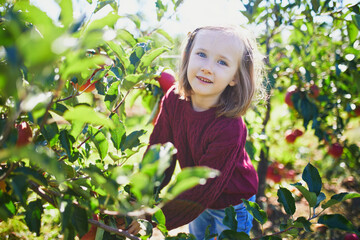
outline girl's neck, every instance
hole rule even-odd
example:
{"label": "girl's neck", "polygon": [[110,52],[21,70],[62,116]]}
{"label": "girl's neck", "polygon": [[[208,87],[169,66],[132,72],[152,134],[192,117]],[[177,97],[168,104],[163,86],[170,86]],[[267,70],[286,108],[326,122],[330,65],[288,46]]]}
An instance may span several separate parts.
{"label": "girl's neck", "polygon": [[201,97],[196,95],[192,95],[191,98],[192,106],[194,110],[194,111],[201,112],[208,110],[213,107],[215,107],[218,101],[218,99],[215,99],[211,97]]}

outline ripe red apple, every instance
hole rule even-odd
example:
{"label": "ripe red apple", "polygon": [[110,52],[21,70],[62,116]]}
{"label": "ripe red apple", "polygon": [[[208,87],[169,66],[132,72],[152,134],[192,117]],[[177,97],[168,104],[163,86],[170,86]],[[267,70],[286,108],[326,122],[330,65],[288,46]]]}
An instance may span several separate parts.
{"label": "ripe red apple", "polygon": [[285,98],[285,103],[291,108],[293,108],[294,107],[292,99],[292,95],[296,92],[298,91],[296,86],[292,85],[293,86],[290,86],[287,90]]}
{"label": "ripe red apple", "polygon": [[359,240],[359,237],[354,233],[347,233],[344,238],[344,240]]}
{"label": "ripe red apple", "polygon": [[317,98],[318,97],[320,93],[320,89],[319,88],[316,84],[312,84],[310,87],[310,96],[314,98]]}
{"label": "ripe red apple", "polygon": [[303,135],[303,131],[299,129],[295,129],[293,132],[293,134],[297,137],[299,137]]}
{"label": "ripe red apple", "polygon": [[296,175],[296,171],[292,169],[289,169],[286,173],[286,178],[289,179],[294,180],[294,179]]}
{"label": "ripe red apple", "polygon": [[18,132],[18,136],[16,144],[16,146],[21,147],[19,146],[24,146],[30,143],[32,139],[32,130],[30,126],[27,122],[24,121],[17,125],[16,125]]}
{"label": "ripe red apple", "polygon": [[169,72],[165,71],[163,71],[160,75],[159,77],[155,78],[159,83],[162,89],[165,94],[171,86],[175,83],[175,78],[173,74]]}
{"label": "ripe red apple", "polygon": [[356,108],[354,110],[354,112],[356,116],[360,116],[360,105],[356,106]]}
{"label": "ripe red apple", "polygon": [[[95,225],[91,225],[90,229],[86,234],[81,237],[81,240],[95,240],[97,229],[97,227]],[[98,221],[99,220],[99,216],[95,214],[93,214],[93,219]]]}
{"label": "ripe red apple", "polygon": [[267,178],[275,182],[275,183],[279,183],[281,180],[285,170],[285,166],[283,164],[276,162],[275,162],[268,166],[266,178]]}
{"label": "ripe red apple", "polygon": [[285,133],[285,138],[286,142],[291,143],[295,142],[295,141],[297,137],[293,131],[289,130],[288,129]]}
{"label": "ripe red apple", "polygon": [[85,92],[91,92],[96,89],[95,84],[98,81],[96,81],[92,83],[91,82],[91,78],[87,80],[86,83],[81,86],[80,85],[79,91],[84,91],[85,89]]}
{"label": "ripe red apple", "polygon": [[328,154],[334,157],[334,158],[338,158],[342,155],[343,151],[343,147],[342,145],[338,143],[333,143],[335,144],[330,145],[328,149]]}
{"label": "ripe red apple", "polygon": [[103,69],[104,68],[99,68],[95,70],[94,70],[93,74],[90,77],[86,82],[86,83],[81,86],[80,85],[79,91],[91,92],[96,89],[95,84],[100,80],[95,81],[91,83],[92,78],[93,78],[98,71]]}

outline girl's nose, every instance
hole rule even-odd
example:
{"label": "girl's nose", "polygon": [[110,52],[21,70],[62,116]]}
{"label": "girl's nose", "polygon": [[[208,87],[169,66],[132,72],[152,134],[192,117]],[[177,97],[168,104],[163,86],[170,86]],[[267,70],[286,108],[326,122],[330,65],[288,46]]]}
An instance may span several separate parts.
{"label": "girl's nose", "polygon": [[201,67],[201,71],[205,74],[212,74],[212,70],[211,69],[210,64],[205,64]]}

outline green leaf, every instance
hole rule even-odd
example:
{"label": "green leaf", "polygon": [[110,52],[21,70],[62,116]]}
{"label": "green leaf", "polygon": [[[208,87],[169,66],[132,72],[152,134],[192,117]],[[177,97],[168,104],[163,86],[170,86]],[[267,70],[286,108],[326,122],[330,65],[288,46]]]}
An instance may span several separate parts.
{"label": "green leaf", "polygon": [[121,39],[126,42],[129,46],[134,47],[137,43],[136,39],[135,38],[131,33],[124,29],[119,29],[117,33],[117,37]]}
{"label": "green leaf", "polygon": [[360,30],[360,15],[358,14],[354,14],[356,15],[352,15],[352,19],[357,28]]}
{"label": "green leaf", "polygon": [[184,168],[176,177],[176,179],[174,183],[169,189],[168,193],[170,194],[170,198],[174,198],[181,193],[201,183],[203,184],[207,178],[213,178],[219,175],[219,171],[206,167],[193,167],[189,168]]}
{"label": "green leaf", "polygon": [[[120,44],[117,44],[111,41],[110,41],[106,43],[116,55],[117,56],[124,67],[127,68],[130,63],[128,58],[126,57],[127,55],[125,51]],[[135,43],[136,45],[136,42]]]}
{"label": "green leaf", "polygon": [[14,5],[14,9],[16,12],[21,11],[24,15],[23,17],[29,22],[33,25],[37,27],[36,28],[45,38],[49,36],[54,35],[51,37],[55,37],[61,32],[58,27],[54,24],[53,20],[44,12],[35,6],[29,3],[29,1],[19,1],[15,4]]}
{"label": "green leaf", "polygon": [[268,217],[265,211],[262,209],[260,207],[257,203],[249,201],[245,199],[242,199],[247,210],[255,219],[258,222],[262,225],[266,223],[268,219]]}
{"label": "green leaf", "polygon": [[28,197],[27,189],[28,189],[27,177],[23,175],[17,175],[13,177],[11,182],[11,186],[15,194],[22,205],[25,205],[27,197]]}
{"label": "green leaf", "polygon": [[174,147],[171,143],[167,143],[163,145],[158,144],[150,146],[139,166],[141,172],[148,172],[147,168],[154,166],[155,166],[154,172],[150,176],[155,175],[157,178],[154,180],[162,180],[158,178],[164,176],[164,173],[166,169],[170,166],[172,160],[172,156],[176,153],[176,149]]}
{"label": "green leaf", "polygon": [[57,143],[58,139],[59,131],[58,127],[56,123],[53,123],[49,124],[45,124],[41,130],[42,135],[43,135],[46,140],[50,145],[50,146],[54,146]]}
{"label": "green leaf", "polygon": [[72,1],[70,0],[61,0],[59,4],[60,8],[61,8],[60,19],[60,20],[65,28],[67,28],[73,21],[73,8]]}
{"label": "green leaf", "polygon": [[169,42],[173,44],[174,42],[173,38],[165,31],[162,29],[157,29],[156,32],[160,34],[166,38]]}
{"label": "green leaf", "polygon": [[324,193],[322,192],[317,196],[317,200],[315,208],[316,207],[318,207],[321,202],[326,199],[326,197]]}
{"label": "green leaf", "polygon": [[166,222],[166,219],[164,214],[160,208],[152,215],[152,221],[153,221],[159,225],[161,225],[165,226]]}
{"label": "green leaf", "polygon": [[84,34],[87,34],[91,32],[92,31],[97,31],[104,28],[106,26],[110,27],[112,28],[120,17],[119,15],[114,12],[110,12],[112,13],[109,13],[104,17],[103,18],[92,21],[86,28]]}
{"label": "green leaf", "polygon": [[301,226],[308,232],[312,232],[311,227],[312,223],[304,217],[299,217],[294,221],[296,222],[294,222],[297,227],[299,223],[300,224],[301,224],[300,228]]}
{"label": "green leaf", "polygon": [[307,184],[310,192],[313,192],[317,194],[315,195],[319,195],[321,191],[322,185],[322,181],[318,171],[314,166],[309,163],[308,163],[303,172],[302,177],[302,178]]}
{"label": "green leaf", "polygon": [[232,206],[225,208],[225,216],[223,220],[223,224],[231,229],[231,230],[236,231],[237,229],[238,224],[237,217],[235,210],[233,206]]}
{"label": "green leaf", "polygon": [[349,40],[352,44],[357,40],[358,36],[359,30],[354,23],[348,22],[347,24],[347,28]]}
{"label": "green leaf", "polygon": [[26,178],[31,180],[39,184],[40,185],[47,186],[48,183],[44,176],[37,170],[33,169],[29,167],[18,167],[12,172],[16,175],[19,175],[26,176]]}
{"label": "green leaf", "polygon": [[63,117],[67,120],[70,121],[77,121],[83,123],[87,123],[97,125],[101,125],[105,127],[112,128],[116,127],[115,126],[111,119],[108,118],[102,114],[94,111],[94,109],[88,106],[83,105],[79,105],[75,107],[70,109],[65,112]]}
{"label": "green leaf", "polygon": [[106,157],[108,150],[108,143],[106,138],[104,134],[99,130],[90,126],[89,127],[89,134],[90,132],[92,142],[94,143],[98,151],[99,155],[102,160]]}
{"label": "green leaf", "polygon": [[87,213],[85,209],[75,205],[73,209],[72,220],[72,222],[77,232],[79,233],[80,237],[81,237],[88,232],[88,221]]}
{"label": "green leaf", "polygon": [[351,232],[358,233],[358,232],[351,222],[348,220],[343,216],[339,214],[333,214],[329,215],[323,215],[319,217],[318,222],[318,223],[323,224],[329,227],[329,228],[333,228],[343,230],[349,232]]}
{"label": "green leaf", "polygon": [[306,188],[299,184],[294,184],[296,185],[292,185],[294,186],[300,191],[305,198],[309,204],[310,207],[315,207],[317,202],[317,198],[316,193],[308,191]]}
{"label": "green leaf", "polygon": [[127,149],[131,149],[140,145],[140,142],[139,137],[140,137],[146,133],[146,131],[144,130],[138,130],[140,131],[136,131],[132,132],[129,136],[127,136],[125,141],[124,142],[121,147],[122,151],[125,151]]}
{"label": "green leaf", "polygon": [[115,148],[115,149],[119,150],[121,146],[122,141],[126,139],[123,138],[126,136],[126,132],[124,123],[121,121],[120,120],[118,115],[116,114],[115,113],[112,117],[112,119],[115,125],[115,128],[110,130],[111,138],[112,141]]}
{"label": "green leaf", "polygon": [[147,52],[141,59],[139,65],[141,69],[143,69],[149,66],[154,60],[156,58],[163,53],[170,50],[166,47],[161,47],[151,51]]}
{"label": "green leaf", "polygon": [[146,75],[142,74],[130,74],[126,76],[122,84],[122,86],[125,90],[129,90],[133,87],[139,82],[144,79]]}
{"label": "green leaf", "polygon": [[109,111],[112,111],[114,107],[115,104],[119,101],[122,96],[119,85],[120,85],[120,81],[117,81],[112,83],[107,92],[104,101],[106,106]]}
{"label": "green leaf", "polygon": [[248,236],[245,232],[238,232],[230,230],[224,230],[217,239],[220,240],[250,240],[249,234]]}
{"label": "green leaf", "polygon": [[2,191],[0,191],[0,219],[5,221],[6,220],[9,218],[13,217],[16,212],[16,208],[13,202],[11,196],[6,193]]}
{"label": "green leaf", "polygon": [[30,202],[26,209],[25,216],[25,221],[30,231],[35,232],[39,237],[40,233],[41,221],[41,216],[43,212],[43,210],[42,201],[39,199],[32,202]]}
{"label": "green leaf", "polygon": [[282,204],[287,214],[292,215],[295,213],[296,209],[295,204],[295,200],[291,193],[288,189],[280,187],[280,188],[277,193],[278,197],[278,202]]}
{"label": "green leaf", "polygon": [[353,192],[349,193],[345,192],[344,193],[340,193],[332,196],[330,200],[324,204],[322,206],[323,209],[325,209],[330,207],[336,204],[344,201],[349,199],[358,198],[360,197],[360,193]]}
{"label": "green leaf", "polygon": [[75,140],[74,140],[72,136],[68,134],[67,130],[62,130],[60,133],[59,138],[61,145],[65,150],[67,154],[70,161],[73,162],[73,144]]}

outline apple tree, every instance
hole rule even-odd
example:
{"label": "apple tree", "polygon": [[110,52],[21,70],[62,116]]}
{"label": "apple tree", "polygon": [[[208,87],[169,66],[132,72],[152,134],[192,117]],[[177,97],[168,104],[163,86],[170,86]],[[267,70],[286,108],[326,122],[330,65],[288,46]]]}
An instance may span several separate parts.
{"label": "apple tree", "polygon": [[[258,200],[263,199],[270,182],[278,184],[286,177],[288,181],[294,181],[294,173],[298,176],[302,173],[295,170],[309,162],[321,171],[324,178],[329,182],[333,179],[348,179],[354,182],[359,182],[359,118],[360,89],[359,80],[359,41],[360,19],[359,3],[350,3],[345,5],[342,1],[271,1],[251,0],[242,4],[243,8],[242,13],[248,20],[249,24],[262,30],[259,39],[263,51],[266,55],[268,89],[271,96],[266,103],[265,108],[260,105],[255,107],[255,111],[247,116],[250,135],[248,146],[248,152],[252,153],[254,158],[258,158],[259,187]],[[359,187],[354,189],[359,193]],[[317,198],[321,198],[318,191]],[[292,174],[287,176],[291,170]]]}
{"label": "apple tree", "polygon": [[[128,126],[128,109],[125,105],[139,97],[147,108],[152,109],[163,93],[157,80],[162,69],[157,63],[158,57],[170,50],[173,45],[171,37],[159,27],[150,33],[140,31],[133,33],[123,28],[116,28],[118,19],[128,17],[140,30],[141,20],[136,16],[121,16],[117,14],[118,1],[98,1],[97,6],[90,18],[84,17],[74,18],[72,0],[60,0],[56,2],[61,10],[58,18],[54,19],[27,0],[22,1],[0,1],[0,159],[0,221],[10,221],[15,218],[39,238],[53,238],[44,228],[46,219],[52,223],[50,229],[59,227],[59,234],[65,239],[73,239],[77,236],[84,239],[92,238],[103,239],[124,238],[141,239],[128,233],[125,228],[131,221],[145,214],[154,215],[166,236],[167,230],[162,221],[163,217],[159,207],[183,191],[199,183],[201,179],[215,176],[217,172],[206,168],[187,169],[181,173],[160,199],[154,189],[162,180],[164,171],[170,163],[171,156],[176,151],[171,144],[151,146],[142,158],[147,144],[144,140],[147,130],[146,125],[137,130]],[[167,6],[175,11],[182,1],[173,1],[167,5],[162,5],[157,1],[158,20],[163,17]],[[146,220],[139,220],[144,230],[141,237],[146,240],[152,233],[152,225]],[[105,6],[111,6],[113,11],[97,19],[91,18]]]}

